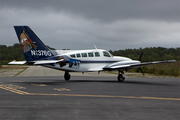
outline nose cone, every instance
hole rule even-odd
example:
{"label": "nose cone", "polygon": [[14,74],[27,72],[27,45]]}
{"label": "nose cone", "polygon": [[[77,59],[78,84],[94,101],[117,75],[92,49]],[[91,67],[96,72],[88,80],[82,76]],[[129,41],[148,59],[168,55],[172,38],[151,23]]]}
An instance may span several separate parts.
{"label": "nose cone", "polygon": [[126,57],[114,56],[112,57],[118,61],[132,61],[132,59]]}

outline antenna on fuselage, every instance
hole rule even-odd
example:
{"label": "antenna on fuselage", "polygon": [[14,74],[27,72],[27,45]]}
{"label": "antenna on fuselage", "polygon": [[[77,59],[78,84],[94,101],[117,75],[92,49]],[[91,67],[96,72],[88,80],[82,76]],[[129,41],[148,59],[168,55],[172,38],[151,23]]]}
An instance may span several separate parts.
{"label": "antenna on fuselage", "polygon": [[94,45],[95,49],[97,49],[96,45]]}

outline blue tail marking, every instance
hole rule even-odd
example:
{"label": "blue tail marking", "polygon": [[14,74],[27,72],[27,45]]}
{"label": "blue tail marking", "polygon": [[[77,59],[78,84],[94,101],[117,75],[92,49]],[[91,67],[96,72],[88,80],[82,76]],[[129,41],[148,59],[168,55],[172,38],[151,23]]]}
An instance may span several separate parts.
{"label": "blue tail marking", "polygon": [[54,56],[53,54],[44,44],[32,30],[27,26],[14,26],[14,28],[16,32],[18,38],[23,52],[26,59],[26,61],[30,61],[39,60],[48,59],[46,58]]}

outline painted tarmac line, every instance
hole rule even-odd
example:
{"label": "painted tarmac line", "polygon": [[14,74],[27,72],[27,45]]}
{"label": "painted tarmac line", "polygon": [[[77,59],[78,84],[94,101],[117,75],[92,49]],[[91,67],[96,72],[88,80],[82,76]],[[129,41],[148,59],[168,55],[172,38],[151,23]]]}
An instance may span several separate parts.
{"label": "painted tarmac line", "polygon": [[114,98],[122,98],[137,99],[147,99],[162,100],[176,100],[180,101],[180,98],[169,98],[155,97],[143,97],[129,96],[119,96],[105,95],[90,95],[76,94],[53,94],[39,93],[29,93],[29,95],[41,95],[56,96],[70,96],[74,97],[72,96],[81,97],[99,97]]}
{"label": "painted tarmac line", "polygon": [[128,96],[122,96],[106,95],[91,95],[75,94],[55,94],[39,93],[30,93],[19,90],[4,86],[0,85],[0,88],[8,91],[22,95],[37,95],[52,96],[64,96],[79,97],[95,97],[104,98],[102,97],[107,98],[120,98],[135,99],[144,99],[159,100],[173,100],[180,101],[180,98],[171,98],[155,97],[145,97],[144,95],[144,97]]}
{"label": "painted tarmac line", "polygon": [[8,87],[4,86],[0,86],[0,88],[11,92],[24,95],[28,94],[30,93],[26,92],[19,90]]}

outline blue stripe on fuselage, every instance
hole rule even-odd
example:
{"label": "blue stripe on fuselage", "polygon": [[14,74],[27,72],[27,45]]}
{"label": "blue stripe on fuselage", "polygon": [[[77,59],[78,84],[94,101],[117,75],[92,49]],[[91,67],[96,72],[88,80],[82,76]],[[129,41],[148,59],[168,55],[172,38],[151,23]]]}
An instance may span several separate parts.
{"label": "blue stripe on fuselage", "polygon": [[[109,63],[120,62],[118,61],[82,61],[80,60],[81,63]],[[66,61],[66,63],[69,63],[69,61]]]}

